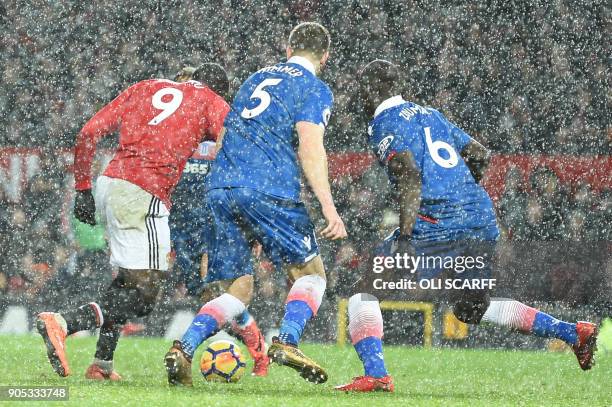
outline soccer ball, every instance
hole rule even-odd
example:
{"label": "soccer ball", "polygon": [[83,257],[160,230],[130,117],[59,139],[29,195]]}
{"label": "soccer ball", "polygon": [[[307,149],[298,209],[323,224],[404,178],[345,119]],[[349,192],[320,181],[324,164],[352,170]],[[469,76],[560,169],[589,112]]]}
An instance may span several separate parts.
{"label": "soccer ball", "polygon": [[220,340],[210,343],[202,355],[200,362],[201,373],[207,381],[224,382],[236,382],[245,374],[245,363],[239,346],[232,342],[227,340]]}

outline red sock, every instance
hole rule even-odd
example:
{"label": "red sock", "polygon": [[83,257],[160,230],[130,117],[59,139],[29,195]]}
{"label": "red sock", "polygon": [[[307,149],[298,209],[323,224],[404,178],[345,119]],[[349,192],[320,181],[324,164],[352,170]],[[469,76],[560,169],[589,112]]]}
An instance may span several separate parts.
{"label": "red sock", "polygon": [[232,331],[236,333],[240,337],[247,348],[252,358],[257,359],[264,355],[265,355],[265,340],[254,319],[251,316],[245,325],[240,325],[235,321],[232,322]]}

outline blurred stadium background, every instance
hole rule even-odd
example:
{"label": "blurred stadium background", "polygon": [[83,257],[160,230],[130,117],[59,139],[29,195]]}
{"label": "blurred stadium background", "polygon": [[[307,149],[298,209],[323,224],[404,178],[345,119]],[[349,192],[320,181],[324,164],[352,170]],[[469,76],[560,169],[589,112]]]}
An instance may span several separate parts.
{"label": "blurred stadium background", "polygon": [[[611,314],[612,266],[610,241],[612,236],[612,127],[610,121],[610,4],[603,1],[558,0],[551,2],[491,1],[450,5],[441,1],[247,1],[221,0],[188,2],[137,0],[90,2],[64,1],[16,1],[0,3],[0,73],[0,248],[0,332],[29,330],[32,316],[38,311],[82,303],[111,281],[111,273],[102,228],[88,228],[72,219],[71,147],[78,130],[93,113],[131,83],[150,77],[172,77],[181,66],[213,60],[227,67],[234,89],[249,73],[284,56],[284,38],[298,20],[318,20],[330,29],[334,43],[329,66],[322,76],[334,89],[336,104],[327,136],[334,193],[351,235],[345,243],[323,246],[330,282],[324,305],[308,336],[325,341],[337,340],[338,300],[351,294],[349,286],[364,267],[364,249],[390,231],[397,219],[384,178],[365,149],[365,126],[351,97],[358,66],[377,56],[399,62],[407,74],[406,97],[436,107],[496,154],[484,183],[495,200],[506,235],[506,293],[532,302],[567,319],[599,319]],[[431,328],[433,345],[525,346],[539,348],[551,345],[545,341],[488,334],[485,327],[468,330],[445,313],[445,303],[435,301],[429,322],[427,313],[402,311],[395,306],[385,312],[388,340],[393,343],[425,344]],[[280,317],[276,305],[287,289],[284,277],[264,262],[257,270],[257,299],[251,308],[264,330],[274,329]],[[165,335],[175,311],[197,309],[197,302],[187,297],[176,276],[167,281],[163,300],[154,315],[126,333]],[[517,261],[526,251],[543,249],[555,260],[535,266]],[[98,172],[109,159],[114,140],[104,140],[97,162]]]}

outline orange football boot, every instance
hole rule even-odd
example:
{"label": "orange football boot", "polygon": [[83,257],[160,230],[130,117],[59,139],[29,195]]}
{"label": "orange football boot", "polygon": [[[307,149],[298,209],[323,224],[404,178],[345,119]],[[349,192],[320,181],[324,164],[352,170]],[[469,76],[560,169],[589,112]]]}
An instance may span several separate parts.
{"label": "orange football boot", "polygon": [[60,314],[51,312],[44,312],[37,315],[36,327],[43,339],[47,348],[47,355],[53,369],[60,376],[65,377],[70,375],[70,370],[65,352],[65,342],[67,334],[66,322]]}
{"label": "orange football boot", "polygon": [[572,348],[578,360],[578,362],[582,370],[589,370],[595,363],[593,358],[595,350],[597,349],[596,344],[598,329],[596,325],[590,322],[578,321],[576,324],[576,329],[578,337],[578,341]]}
{"label": "orange football boot", "polygon": [[336,386],[335,389],[340,391],[351,392],[371,392],[375,391],[394,392],[394,385],[392,376],[388,375],[381,378],[375,378],[371,376],[361,376],[353,378],[352,382],[344,385]]}
{"label": "orange football boot", "polygon": [[115,371],[113,370],[109,373],[102,369],[101,367],[94,363],[94,364],[90,365],[86,371],[85,376],[87,379],[101,381],[105,380],[116,381],[121,381],[122,377]]}

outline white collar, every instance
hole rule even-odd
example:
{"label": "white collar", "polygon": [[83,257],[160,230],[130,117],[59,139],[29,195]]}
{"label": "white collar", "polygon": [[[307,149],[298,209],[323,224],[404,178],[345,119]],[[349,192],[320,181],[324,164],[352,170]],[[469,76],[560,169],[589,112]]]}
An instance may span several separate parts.
{"label": "white collar", "polygon": [[405,103],[405,101],[401,95],[396,95],[385,100],[381,103],[379,105],[376,109],[374,113],[374,118],[384,111],[385,110],[392,108],[401,104]]}
{"label": "white collar", "polygon": [[316,76],[316,71],[314,65],[307,58],[299,56],[293,56],[286,62],[288,63],[292,63],[300,65],[309,71]]}

